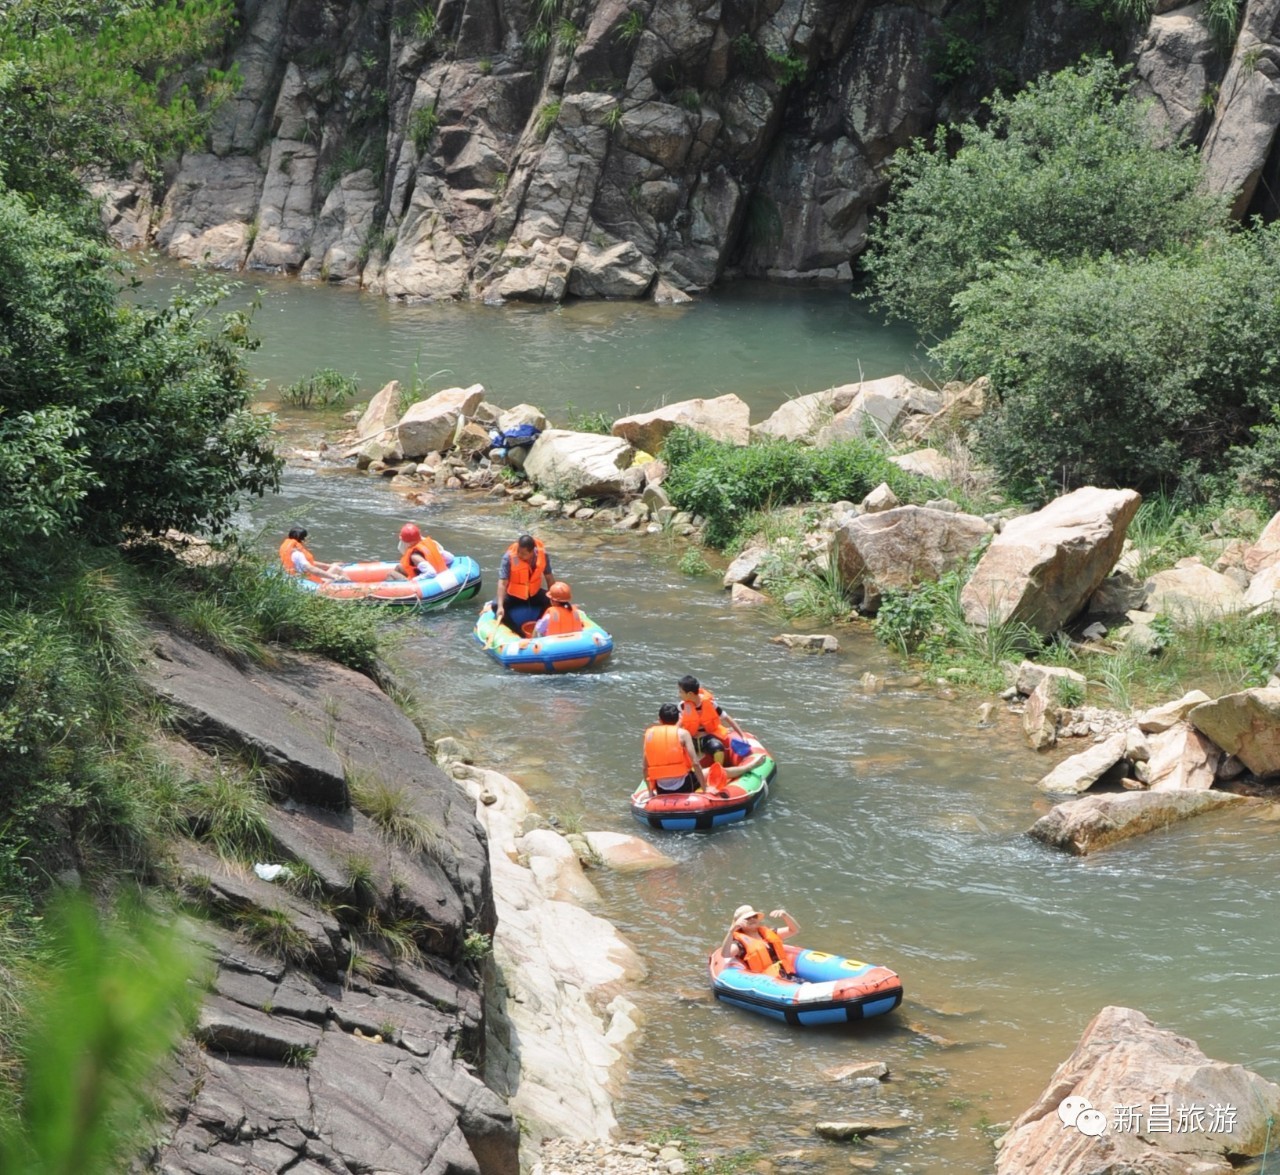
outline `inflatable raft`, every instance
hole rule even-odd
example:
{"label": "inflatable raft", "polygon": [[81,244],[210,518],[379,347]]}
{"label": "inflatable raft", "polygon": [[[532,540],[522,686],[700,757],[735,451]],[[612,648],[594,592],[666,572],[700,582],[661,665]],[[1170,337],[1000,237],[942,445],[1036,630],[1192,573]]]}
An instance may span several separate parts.
{"label": "inflatable raft", "polygon": [[904,992],[898,975],[887,968],[817,951],[788,945],[789,966],[798,978],[788,979],[747,971],[738,960],[725,960],[718,949],[709,958],[710,981],[716,999],[792,1025],[819,1025],[861,1020],[890,1012],[901,1004]]}
{"label": "inflatable raft", "polygon": [[386,604],[414,606],[427,611],[442,610],[457,601],[465,601],[475,596],[481,589],[481,572],[478,564],[468,556],[455,556],[452,563],[439,573],[405,580],[388,580],[388,575],[398,567],[398,563],[372,561],[342,565],[344,580],[317,582],[291,576],[299,586],[331,599],[368,601]]}
{"label": "inflatable raft", "polygon": [[723,789],[694,793],[651,793],[644,782],[630,796],[632,814],[638,819],[655,829],[705,831],[746,819],[768,795],[768,787],[776,775],[776,763],[753,735],[747,734],[746,738],[751,754],[762,754],[764,758],[740,777],[730,780]]}
{"label": "inflatable raft", "polygon": [[517,672],[538,674],[559,673],[586,669],[604,664],[613,652],[613,639],[606,631],[584,614],[585,627],[581,632],[541,637],[520,635],[506,625],[496,623],[491,601],[484,608],[473,629],[473,636],[493,659],[505,667]]}

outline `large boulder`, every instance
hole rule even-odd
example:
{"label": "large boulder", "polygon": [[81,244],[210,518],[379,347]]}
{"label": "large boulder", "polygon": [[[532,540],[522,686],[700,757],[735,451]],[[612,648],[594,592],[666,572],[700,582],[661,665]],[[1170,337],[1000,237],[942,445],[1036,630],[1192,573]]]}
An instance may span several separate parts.
{"label": "large boulder", "polygon": [[961,601],[967,622],[981,627],[1019,620],[1047,637],[1078,613],[1114,566],[1123,545],[1125,533],[1142,499],[1135,491],[1085,487],[1055,500],[1038,512],[1010,520],[992,542],[962,592]]}
{"label": "large boulder", "polygon": [[1280,513],[1276,513],[1269,521],[1256,542],[1246,550],[1243,559],[1245,569],[1252,575],[1273,564],[1280,562]]}
{"label": "large boulder", "polygon": [[847,517],[835,532],[834,541],[840,574],[846,585],[863,587],[863,608],[869,612],[878,609],[882,592],[887,589],[908,589],[923,582],[932,581],[963,563],[992,529],[982,518],[909,505],[873,514]]}
{"label": "large boulder", "polygon": [[1185,722],[1181,722],[1166,731],[1151,737],[1149,741],[1149,757],[1142,770],[1145,781],[1153,792],[1182,790],[1203,791],[1212,787],[1221,754],[1220,748]]}
{"label": "large boulder", "polygon": [[1183,722],[1194,708],[1212,700],[1202,691],[1196,689],[1188,692],[1180,698],[1145,711],[1137,716],[1136,723],[1141,731],[1148,734],[1159,733],[1169,730]]}
{"label": "large boulder", "polygon": [[1235,580],[1204,565],[1198,558],[1181,559],[1174,567],[1155,574],[1147,582],[1148,595],[1146,609],[1185,623],[1214,619],[1244,610],[1246,606],[1243,588]]}
{"label": "large boulder", "polygon": [[1271,563],[1259,570],[1252,578],[1242,600],[1242,604],[1248,611],[1257,613],[1280,612],[1280,563]]}
{"label": "large boulder", "polygon": [[687,427],[718,440],[738,445],[748,444],[751,434],[749,422],[750,410],[747,404],[736,395],[727,394],[713,399],[695,399],[669,404],[650,412],[620,418],[613,423],[612,432],[638,449],[653,454],[659,452],[668,434],[678,426]]}
{"label": "large boulder", "polygon": [[1086,790],[1123,758],[1126,744],[1126,736],[1122,731],[1085,750],[1062,761],[1037,784],[1040,790],[1055,794],[1078,794]]}
{"label": "large boulder", "polygon": [[432,452],[444,451],[451,446],[460,420],[474,412],[484,398],[484,387],[477,384],[466,388],[452,388],[443,390],[411,406],[400,419],[396,427],[397,438],[401,456],[408,460],[418,460]]}
{"label": "large boulder", "polygon": [[360,418],[356,428],[357,436],[362,439],[371,437],[395,426],[400,418],[399,402],[400,386],[398,381],[392,380],[373,396]]}
{"label": "large boulder", "polygon": [[937,411],[942,405],[942,394],[922,387],[901,374],[876,380],[862,382],[849,404],[820,429],[815,439],[817,446],[824,447],[841,440],[890,435],[909,413],[925,415]]}
{"label": "large boulder", "polygon": [[[1160,1028],[1139,1011],[1121,1007],[1105,1007],[1090,1023],[1071,1056],[1057,1068],[1037,1101],[1017,1119],[998,1142],[996,1175],[1100,1175],[1104,1172],[1150,1175],[1230,1175],[1240,1157],[1261,1155],[1268,1142],[1268,1122],[1280,1109],[1280,1088],[1241,1066],[1209,1060],[1193,1042]],[[1075,1115],[1087,1108],[1099,1115],[1078,1125]],[[1122,1109],[1135,1109],[1142,1120],[1116,1118]]]}
{"label": "large boulder", "polygon": [[1031,827],[1029,835],[1051,846],[1082,856],[1120,842],[1213,810],[1247,802],[1244,797],[1220,791],[1173,790],[1156,792],[1144,791],[1092,795],[1060,803]]}
{"label": "large boulder", "polygon": [[821,429],[852,402],[860,388],[861,384],[846,384],[788,400],[766,419],[751,428],[752,439],[782,439],[809,444],[813,443]]}
{"label": "large boulder", "polygon": [[1249,770],[1258,775],[1268,775],[1280,772],[1280,688],[1255,688],[1223,696],[1195,707],[1188,715],[1191,724],[1225,752],[1238,758]]}
{"label": "large boulder", "polygon": [[1230,65],[1219,87],[1214,119],[1201,147],[1207,187],[1231,200],[1231,214],[1242,220],[1251,203],[1275,139],[1275,129],[1280,119],[1280,81],[1273,63],[1275,29],[1280,21],[1280,0],[1253,0],[1244,7]]}
{"label": "large boulder", "polygon": [[579,498],[608,498],[621,496],[624,488],[624,473],[632,464],[636,452],[629,443],[618,437],[549,428],[540,435],[525,457],[524,471],[531,481],[560,500]]}

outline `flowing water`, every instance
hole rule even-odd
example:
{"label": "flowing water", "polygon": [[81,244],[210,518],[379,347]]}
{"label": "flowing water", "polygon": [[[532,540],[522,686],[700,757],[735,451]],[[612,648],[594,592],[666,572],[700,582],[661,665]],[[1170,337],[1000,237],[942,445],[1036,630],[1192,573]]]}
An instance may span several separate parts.
{"label": "flowing water", "polygon": [[[540,524],[557,572],[615,637],[617,651],[605,672],[542,678],[504,673],[471,639],[473,608],[405,622],[399,659],[439,722],[525,786],[544,813],[588,827],[637,833],[673,856],[679,868],[630,877],[595,872],[605,914],[642,950],[651,972],[635,996],[646,1022],[617,1111],[629,1136],[677,1128],[713,1146],[755,1146],[772,1155],[796,1153],[784,1170],[848,1172],[850,1155],[879,1155],[876,1170],[913,1173],[991,1170],[990,1129],[1028,1106],[1101,1006],[1132,1005],[1219,1057],[1279,1080],[1276,825],[1251,814],[1201,818],[1082,861],[1042,848],[1024,832],[1047,805],[1032,786],[1049,764],[1020,745],[1012,715],[979,729],[974,700],[945,700],[928,691],[862,692],[863,672],[894,673],[894,659],[863,632],[842,631],[839,656],[804,657],[767,642],[788,624],[769,612],[732,610],[715,577],[688,578],[675,567],[683,546],[665,536],[617,535],[570,521]],[[456,383],[485,382],[494,400],[615,412],[700,393],[737,391],[752,403],[756,420],[786,395],[910,365],[910,338],[886,333],[845,298],[743,289],[673,312],[629,305],[492,311],[469,307],[399,307],[341,292],[274,285],[257,320],[266,337],[258,373],[285,381],[324,363],[369,374],[369,386],[423,366],[450,364]],[[770,748],[781,766],[770,797],[749,822],[708,834],[656,833],[631,820],[626,799],[638,776],[641,732],[689,671]],[[902,975],[907,999],[894,1015],[837,1030],[791,1029],[709,1000],[704,958],[741,902],[789,909],[803,927],[798,942],[887,965]],[[491,590],[499,557],[523,522],[491,497],[442,493],[426,507],[407,507],[381,481],[352,473],[290,469],[282,495],[251,509],[269,547],[292,519],[304,519],[319,558],[388,556],[402,521],[411,516],[451,550],[478,558]],[[816,1120],[886,1114],[911,1119],[902,1136],[852,1149],[815,1138]],[[893,1079],[869,1091],[835,1085],[822,1071],[855,1060],[885,1060]]]}

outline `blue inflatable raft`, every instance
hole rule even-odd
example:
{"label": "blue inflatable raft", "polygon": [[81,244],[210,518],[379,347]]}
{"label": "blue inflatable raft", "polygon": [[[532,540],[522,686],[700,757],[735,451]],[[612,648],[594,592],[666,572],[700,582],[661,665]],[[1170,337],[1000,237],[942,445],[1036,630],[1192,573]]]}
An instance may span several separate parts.
{"label": "blue inflatable raft", "polygon": [[507,626],[496,622],[491,601],[484,608],[473,629],[473,637],[495,661],[516,672],[536,674],[560,673],[586,669],[601,665],[612,655],[613,639],[607,632],[583,613],[585,627],[581,632],[543,637],[522,636]]}
{"label": "blue inflatable raft", "polygon": [[[743,820],[767,797],[769,786],[776,774],[776,764],[754,735],[747,734],[748,754],[759,759],[749,769],[720,788],[702,792],[652,793],[644,782],[631,795],[631,811],[636,818],[654,829],[682,831],[707,831]],[[702,765],[709,766],[709,760]]]}
{"label": "blue inflatable raft", "polygon": [[718,949],[709,958],[710,981],[716,999],[792,1025],[818,1025],[860,1020],[886,1014],[901,1004],[904,992],[898,975],[887,968],[817,951],[788,945],[789,967],[795,979],[747,971],[738,960],[725,960]]}

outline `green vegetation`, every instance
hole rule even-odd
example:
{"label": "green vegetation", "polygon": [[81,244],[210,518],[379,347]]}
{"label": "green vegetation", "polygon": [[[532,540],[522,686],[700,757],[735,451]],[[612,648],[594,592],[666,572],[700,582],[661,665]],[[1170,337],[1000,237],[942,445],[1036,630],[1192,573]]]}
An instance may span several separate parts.
{"label": "green vegetation", "polygon": [[387,839],[413,853],[424,853],[438,858],[442,845],[442,833],[438,825],[414,809],[410,795],[405,788],[393,786],[380,779],[352,776],[348,780],[352,801],[355,807],[369,817]]}
{"label": "green vegetation", "polygon": [[[143,1138],[149,1108],[146,1095],[157,1069],[194,1021],[201,988],[195,983],[197,955],[175,930],[135,902],[121,901],[114,912],[97,913],[87,899],[71,896],[54,905],[36,937],[21,943],[28,960],[42,962],[41,979],[0,969],[6,981],[6,1005],[0,1018],[0,1055],[21,1059],[21,1073],[4,1072],[3,1110],[0,1114],[0,1170],[28,1175],[106,1175],[127,1169]],[[6,941],[5,956],[11,958],[15,943]]]}
{"label": "green vegetation", "polygon": [[571,402],[566,405],[566,428],[573,431],[591,433],[603,435],[611,435],[612,421],[607,414],[602,411],[578,411]]}
{"label": "green vegetation", "polygon": [[283,388],[280,393],[282,401],[292,407],[303,409],[316,408],[330,408],[342,406],[359,392],[359,384],[354,377],[344,375],[331,367],[317,370],[307,377]]}
{"label": "green vegetation", "polygon": [[974,447],[1014,494],[1033,501],[1085,483],[1132,486],[1146,493],[1168,487],[1194,502],[1219,499],[1240,485],[1275,496],[1280,441],[1280,309],[1270,295],[1280,277],[1280,233],[1271,225],[1228,232],[1223,200],[1205,195],[1199,158],[1188,147],[1159,147],[1141,105],[1127,94],[1128,74],[1102,59],[1040,79],[1020,94],[990,99],[990,120],[940,131],[932,144],[918,142],[897,156],[890,172],[895,186],[865,262],[885,310],[943,338],[931,353],[946,372],[961,378],[989,375],[994,406],[981,420]]}
{"label": "green vegetation", "polygon": [[710,574],[712,569],[698,549],[691,547],[681,556],[677,565],[682,574],[692,577],[697,577]]}
{"label": "green vegetation", "polygon": [[536,120],[535,127],[537,136],[541,139],[546,139],[559,118],[561,107],[561,102],[557,100],[545,104],[540,108]]}
{"label": "green vegetation", "polygon": [[475,930],[469,930],[464,939],[462,949],[462,957],[464,961],[476,963],[481,962],[492,953],[493,946],[491,936]]}
{"label": "green vegetation", "polygon": [[49,213],[32,211],[24,197],[0,189],[0,499],[5,502],[5,526],[0,529],[0,552],[11,558],[47,540],[111,542],[135,533],[225,528],[239,499],[277,488],[280,465],[270,446],[269,421],[248,411],[252,386],[241,359],[250,341],[247,315],[236,313],[211,322],[209,314],[226,287],[210,286],[198,293],[178,295],[162,310],[119,305],[112,252]]}
{"label": "green vegetation", "polygon": [[1001,395],[979,426],[978,447],[1009,486],[1029,496],[1049,496],[1058,485],[1119,484],[1146,490],[1163,485],[1201,485],[1211,474],[1242,471],[1273,485],[1280,445],[1280,306],[1266,293],[1280,283],[1280,229],[1270,226],[1232,235],[1216,234],[1194,251],[1143,259],[1107,257],[1067,265],[1024,257],[1004,263],[954,298],[960,324],[934,355],[960,376],[984,372]]}
{"label": "green vegetation", "polygon": [[1125,73],[1101,59],[1038,80],[1013,97],[991,97],[987,121],[940,129],[931,143],[918,140],[895,157],[889,171],[892,188],[882,222],[873,227],[864,266],[873,278],[878,297],[890,315],[913,322],[926,334],[944,334],[957,320],[951,301],[991,265],[1012,260],[1072,262],[1087,258],[1142,256],[1171,252],[1192,245],[1222,221],[1223,204],[1200,191],[1200,163],[1191,148],[1157,148],[1141,106],[1127,95]]}
{"label": "green vegetation", "polygon": [[[96,219],[79,183],[80,169],[91,167],[123,172],[139,160],[155,175],[162,160],[186,148],[200,146],[210,113],[231,93],[239,78],[197,66],[229,25],[234,7],[229,0],[160,0],[156,3],[69,4],[56,0],[10,0],[0,12],[0,186],[30,194],[87,230]],[[200,92],[202,109],[197,109],[193,88]],[[178,75],[191,79],[175,86]]]}
{"label": "green vegetation", "polygon": [[771,52],[766,55],[773,74],[784,87],[804,80],[808,70],[808,64],[803,58],[787,53],[779,53]]}
{"label": "green vegetation", "polygon": [[637,39],[645,27],[644,13],[636,9],[631,9],[616,31],[615,36],[621,41],[628,44]]}
{"label": "green vegetation", "polygon": [[669,471],[664,486],[674,506],[704,518],[707,542],[724,549],[744,530],[749,512],[801,502],[830,502],[844,499],[859,500],[881,482],[886,482],[904,502],[930,484],[894,466],[882,446],[855,438],[814,450],[780,440],[741,446],[720,442],[686,428],[676,428],[666,440],[662,454]]}
{"label": "green vegetation", "polygon": [[409,136],[419,156],[428,154],[430,143],[439,125],[439,117],[434,103],[427,107],[421,107],[414,111],[409,120]]}
{"label": "green vegetation", "polygon": [[1043,642],[1027,625],[1014,621],[977,629],[966,624],[959,595],[967,577],[967,572],[951,571],[935,582],[928,583],[911,592],[886,591],[875,620],[875,633],[882,641],[924,665],[934,674],[945,674],[951,680],[995,692],[1005,687],[1003,662],[1015,661],[1040,650]]}

